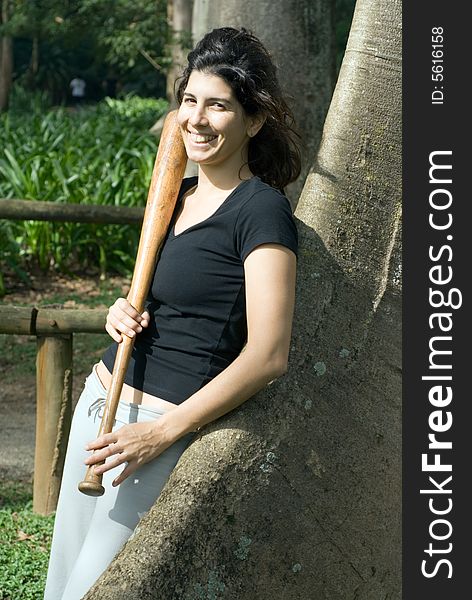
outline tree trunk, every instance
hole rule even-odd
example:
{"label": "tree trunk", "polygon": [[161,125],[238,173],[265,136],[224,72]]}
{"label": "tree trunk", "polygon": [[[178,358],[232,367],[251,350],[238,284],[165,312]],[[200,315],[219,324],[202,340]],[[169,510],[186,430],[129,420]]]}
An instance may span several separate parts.
{"label": "tree trunk", "polygon": [[[186,63],[186,57],[192,46],[192,13],[194,0],[168,0],[167,5],[167,16],[171,31],[171,42],[169,49],[172,63],[167,73],[166,84],[166,94],[169,105],[168,109],[154,124],[149,131],[160,138],[167,113],[177,108],[177,104],[174,92],[174,87],[176,80],[181,74]],[[184,176],[188,177],[197,175],[198,170],[196,165],[192,161],[188,161]]]}
{"label": "tree trunk", "polygon": [[39,34],[34,34],[32,40],[32,47],[29,67],[27,73],[27,79],[28,85],[30,89],[35,89],[36,79],[39,69]]}
{"label": "tree trunk", "polygon": [[279,69],[279,79],[290,101],[303,142],[302,157],[302,171],[298,181],[291,185],[286,190],[291,202],[295,206],[309,170],[313,163],[320,142],[323,125],[335,84],[336,70],[334,23],[334,0],[224,0],[195,0],[193,16],[193,37],[196,41],[213,28],[223,26],[246,27],[259,37],[271,52]]}
{"label": "tree trunk", "polygon": [[[2,35],[0,38],[0,112],[6,111],[8,109],[10,93],[12,84],[13,62],[13,46],[11,36],[7,35]],[[4,25],[9,21],[9,0],[1,0],[1,17],[0,24]]]}
{"label": "tree trunk", "polygon": [[172,41],[170,49],[172,64],[167,74],[167,98],[170,104],[170,110],[176,107],[176,103],[174,95],[174,83],[176,79],[181,73],[186,63],[186,57],[192,46],[191,34],[192,28],[192,18],[193,0],[168,0],[167,7],[168,20],[171,28]]}
{"label": "tree trunk", "polygon": [[288,372],[237,409],[202,430],[180,460],[154,507],[140,524],[134,536],[87,596],[86,600],[188,600],[202,598],[250,600],[362,599],[401,598],[401,384],[400,325],[401,69],[401,0],[359,0],[342,68],[326,122],[319,154],[304,188],[297,210],[300,243],[295,320]]}

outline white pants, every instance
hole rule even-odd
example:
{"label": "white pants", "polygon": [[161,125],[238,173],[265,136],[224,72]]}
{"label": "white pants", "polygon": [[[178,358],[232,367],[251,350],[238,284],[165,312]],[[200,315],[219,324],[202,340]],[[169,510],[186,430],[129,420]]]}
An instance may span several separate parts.
{"label": "white pants", "polygon": [[[84,477],[86,469],[84,461],[89,454],[84,448],[86,443],[96,438],[106,395],[106,391],[97,376],[94,369],[86,380],[84,389],[74,412],[65,463],[56,515],[44,600],[80,600],[107,567],[130,536],[141,518],[155,502],[182,453],[195,435],[193,431],[181,438],[155,459],[139,468],[117,487],[112,487],[111,482],[125,468],[123,464],[103,474],[104,495],[100,497],[89,497],[79,492],[77,486]],[[150,421],[160,417],[164,413],[157,409],[120,402],[117,411],[114,430],[128,423]]]}

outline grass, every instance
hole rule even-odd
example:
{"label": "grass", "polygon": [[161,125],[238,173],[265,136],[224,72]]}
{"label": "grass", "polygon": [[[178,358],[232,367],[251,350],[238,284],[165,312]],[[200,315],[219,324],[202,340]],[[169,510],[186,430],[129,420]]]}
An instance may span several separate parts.
{"label": "grass", "polygon": [[54,520],[53,516],[46,517],[34,514],[32,510],[32,493],[31,484],[8,482],[1,482],[0,487],[0,600],[42,600],[44,587]]}

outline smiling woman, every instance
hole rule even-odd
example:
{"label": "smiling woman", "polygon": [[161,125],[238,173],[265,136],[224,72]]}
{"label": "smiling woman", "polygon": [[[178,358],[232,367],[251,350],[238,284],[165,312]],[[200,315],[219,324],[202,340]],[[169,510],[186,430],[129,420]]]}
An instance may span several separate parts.
{"label": "smiling woman", "polygon": [[[82,598],[132,533],[139,520],[154,503],[177,461],[200,428],[234,409],[287,370],[295,291],[297,231],[289,203],[282,188],[299,175],[300,160],[290,111],[280,91],[271,57],[258,39],[244,29],[222,28],[208,33],[191,52],[177,92],[179,107],[178,119],[188,156],[198,165],[198,177],[184,179],[148,294],[145,311],[140,315],[125,298],[119,298],[109,310],[106,329],[114,341],[90,375],[75,411],[58,505],[45,600],[74,600]],[[102,409],[119,343],[125,334],[135,340],[113,432],[94,439],[96,414]],[[75,489],[83,474],[84,461],[104,476],[107,493],[99,498],[84,497]]]}
{"label": "smiling woman", "polygon": [[[243,180],[249,179],[253,176],[248,166],[248,147],[250,138],[257,134],[263,124],[264,116],[248,117],[230,87],[224,80],[217,76],[198,71],[192,71],[177,115],[188,157],[199,165],[200,169],[199,183],[186,193],[183,199],[182,212],[178,215],[179,229],[186,229],[195,221],[204,220],[216,210],[224,201],[229,192]],[[215,186],[211,182],[218,182],[220,187],[209,194],[209,190]]]}
{"label": "smiling woman", "polygon": [[[258,133],[264,122],[264,115],[248,116],[235,96],[230,85],[218,76],[199,71],[193,71],[189,78],[178,114],[178,119],[189,159],[200,165],[205,165],[207,172],[216,168],[220,171],[219,177],[233,178],[237,176],[248,178],[251,174],[248,164],[248,149],[249,139]],[[242,171],[238,172],[242,165]]]}

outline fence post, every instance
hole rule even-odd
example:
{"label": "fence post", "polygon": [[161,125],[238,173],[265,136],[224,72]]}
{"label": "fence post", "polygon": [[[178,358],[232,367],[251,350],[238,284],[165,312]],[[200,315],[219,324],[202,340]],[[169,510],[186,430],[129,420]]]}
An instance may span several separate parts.
{"label": "fence post", "polygon": [[37,397],[36,438],[33,497],[33,511],[46,516],[56,509],[70,428],[72,413],[72,334],[45,336],[37,335],[37,357],[36,361]]}

